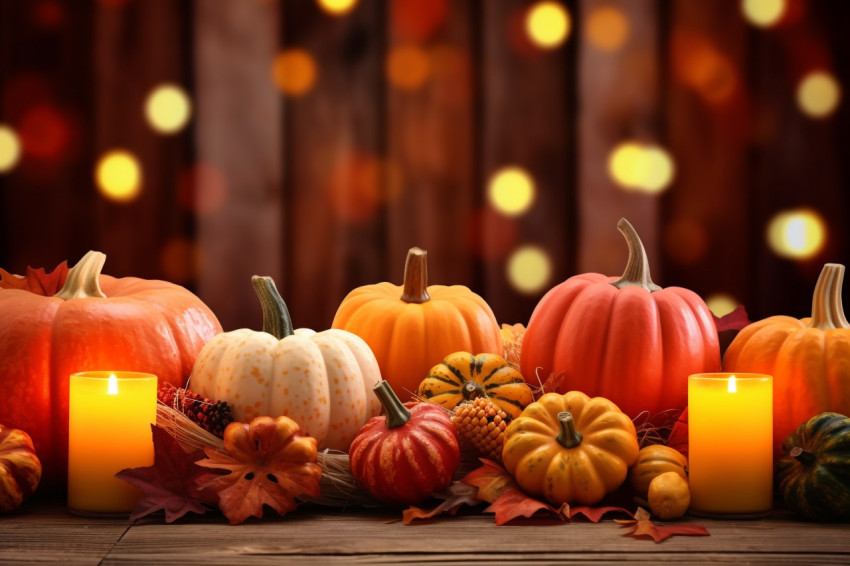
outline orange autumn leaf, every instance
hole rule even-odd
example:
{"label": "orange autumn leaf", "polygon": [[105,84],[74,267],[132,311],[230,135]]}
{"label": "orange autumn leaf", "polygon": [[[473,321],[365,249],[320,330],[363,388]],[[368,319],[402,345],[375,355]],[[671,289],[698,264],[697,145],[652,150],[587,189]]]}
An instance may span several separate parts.
{"label": "orange autumn leaf", "polygon": [[69,270],[67,265],[67,261],[63,261],[51,272],[46,272],[44,268],[35,269],[28,266],[26,276],[13,275],[0,267],[0,289],[14,289],[25,290],[39,295],[48,296],[53,296],[61,289],[65,282]]}
{"label": "orange autumn leaf", "polygon": [[630,526],[634,528],[625,535],[635,538],[651,538],[657,543],[675,535],[696,536],[709,536],[709,532],[702,526],[687,524],[659,525],[654,524],[650,519],[650,513],[643,508],[639,508],[634,515],[634,519],[626,520],[614,520],[624,526]]}
{"label": "orange autumn leaf", "polygon": [[477,497],[480,501],[484,501],[492,504],[497,500],[506,489],[512,488],[519,489],[518,485],[510,474],[500,465],[490,460],[481,457],[482,466],[471,472],[461,479],[462,482],[478,488]]}
{"label": "orange autumn leaf", "polygon": [[630,517],[634,517],[634,514],[624,508],[615,506],[602,506],[598,507],[586,506],[570,506],[567,511],[566,515],[571,519],[575,518],[581,515],[594,523],[599,523],[603,516],[609,513],[620,513],[628,515]]}
{"label": "orange autumn leaf", "polygon": [[300,433],[300,427],[292,419],[282,416],[275,419],[266,416],[256,418],[249,424],[233,422],[224,431],[224,453],[209,447],[204,450],[208,458],[197,462],[198,466],[228,471],[226,475],[220,475],[199,485],[201,490],[211,490],[217,494],[219,507],[232,524],[241,523],[251,516],[262,518],[263,505],[268,505],[283,516],[297,507],[297,498],[303,495],[318,497],[320,493],[319,483],[323,469],[316,463],[317,455],[316,439]]}
{"label": "orange autumn leaf", "polygon": [[557,509],[543,502],[528,495],[517,487],[507,487],[500,495],[496,501],[486,508],[483,512],[491,512],[495,514],[495,521],[497,525],[501,526],[516,518],[523,517],[529,518],[540,511],[544,511],[552,517],[561,521],[565,521],[566,517],[564,513],[566,506]]}

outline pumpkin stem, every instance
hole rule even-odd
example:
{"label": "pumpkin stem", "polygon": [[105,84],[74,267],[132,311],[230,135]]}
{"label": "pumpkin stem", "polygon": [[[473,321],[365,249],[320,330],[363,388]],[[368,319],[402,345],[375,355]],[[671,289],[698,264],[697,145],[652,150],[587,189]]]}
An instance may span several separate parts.
{"label": "pumpkin stem", "polygon": [[261,276],[253,275],[252,284],[261,304],[263,316],[263,325],[262,330],[280,340],[294,334],[294,330],[288,308],[280,295],[272,278],[267,276]]}
{"label": "pumpkin stem", "polygon": [[386,413],[386,426],[390,429],[395,429],[407,423],[411,416],[411,412],[405,407],[386,380],[383,380],[372,389],[379,399]]}
{"label": "pumpkin stem", "polygon": [[65,300],[80,298],[91,298],[95,297],[106,298],[99,285],[99,277],[107,256],[101,252],[91,250],[86,253],[80,261],[72,268],[68,272],[66,280],[61,290],[53,296]]}
{"label": "pumpkin stem", "polygon": [[561,429],[556,439],[560,444],[566,448],[573,448],[579,445],[582,441],[583,437],[581,433],[576,430],[573,417],[570,412],[566,411],[558,413],[558,419],[561,425]]}
{"label": "pumpkin stem", "polygon": [[483,387],[479,383],[472,381],[466,381],[462,389],[462,395],[465,400],[472,400],[476,399],[480,397],[487,397]]}
{"label": "pumpkin stem", "polygon": [[807,451],[800,447],[793,447],[789,453],[790,457],[794,458],[799,462],[805,467],[808,467],[815,463],[816,459],[817,459],[814,453]]}
{"label": "pumpkin stem", "polygon": [[421,249],[417,247],[413,247],[408,252],[406,259],[404,274],[403,293],[400,300],[407,302],[419,304],[429,301],[430,297],[427,291],[427,251]]}
{"label": "pumpkin stem", "polygon": [[844,272],[845,268],[842,264],[826,263],[823,268],[817,282],[813,297],[812,316],[808,327],[822,329],[850,328],[850,324],[845,317],[841,297]]}
{"label": "pumpkin stem", "polygon": [[628,246],[629,254],[625,270],[621,278],[610,283],[618,288],[633,286],[643,287],[650,292],[661,290],[661,287],[653,283],[651,279],[648,258],[643,244],[634,228],[625,218],[621,218],[617,224],[617,228],[625,238]]}

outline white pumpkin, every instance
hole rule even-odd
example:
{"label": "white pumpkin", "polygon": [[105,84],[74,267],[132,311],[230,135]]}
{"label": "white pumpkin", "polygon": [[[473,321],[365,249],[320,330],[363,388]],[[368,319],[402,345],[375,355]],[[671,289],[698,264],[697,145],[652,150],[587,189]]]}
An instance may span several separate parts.
{"label": "white pumpkin", "polygon": [[219,334],[204,346],[196,360],[188,387],[201,395],[230,403],[235,421],[248,422],[258,416],[286,416],[296,421],[306,433],[315,438],[320,449],[328,448],[346,451],[357,432],[370,418],[380,413],[381,404],[372,390],[382,379],[376,358],[365,341],[356,335],[343,330],[333,329],[318,332],[308,329],[293,330],[289,313],[271,278],[254,276],[252,282],[263,306],[263,331],[241,329]]}

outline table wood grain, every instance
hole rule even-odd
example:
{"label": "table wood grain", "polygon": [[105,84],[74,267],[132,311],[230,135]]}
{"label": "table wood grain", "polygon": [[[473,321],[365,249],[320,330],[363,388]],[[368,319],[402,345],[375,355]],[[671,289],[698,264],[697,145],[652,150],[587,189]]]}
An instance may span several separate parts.
{"label": "table wood grain", "polygon": [[125,519],[96,519],[71,515],[60,502],[33,501],[18,512],[0,517],[0,564],[33,564],[42,563],[122,565],[153,564],[425,564],[500,564],[581,562],[599,564],[627,561],[651,563],[826,564],[850,564],[850,524],[817,524],[798,521],[788,512],[775,512],[770,518],[751,521],[736,521],[695,518],[684,521],[707,527],[710,537],[674,537],[660,543],[623,536],[628,529],[610,520],[595,524],[579,520],[566,523],[525,519],[506,526],[496,526],[492,515],[471,512],[410,525],[402,524],[400,512],[389,510],[345,510],[303,507],[283,518],[273,515],[232,527],[219,514],[191,515],[167,525],[161,516],[151,516],[132,523]]}

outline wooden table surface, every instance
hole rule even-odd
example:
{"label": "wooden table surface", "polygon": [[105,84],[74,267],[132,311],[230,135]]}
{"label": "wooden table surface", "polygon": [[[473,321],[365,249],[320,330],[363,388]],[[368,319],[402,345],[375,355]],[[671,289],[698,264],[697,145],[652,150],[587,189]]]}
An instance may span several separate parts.
{"label": "wooden table surface", "polygon": [[650,563],[679,562],[695,563],[850,564],[850,524],[814,524],[797,521],[787,512],[776,512],[767,519],[744,521],[685,519],[708,528],[710,536],[695,537],[675,536],[660,543],[623,536],[627,529],[609,519],[597,524],[579,520],[565,523],[526,519],[506,526],[496,526],[492,515],[472,512],[406,525],[400,519],[402,513],[384,509],[376,511],[304,508],[281,518],[272,513],[265,518],[231,527],[221,515],[189,516],[167,525],[162,516],[147,517],[131,524],[127,519],[95,519],[70,515],[62,503],[32,500],[13,514],[0,516],[0,564],[32,564],[42,562],[60,562],[64,564],[331,564],[374,563],[397,564],[492,564],[588,562],[613,563],[625,560]]}

